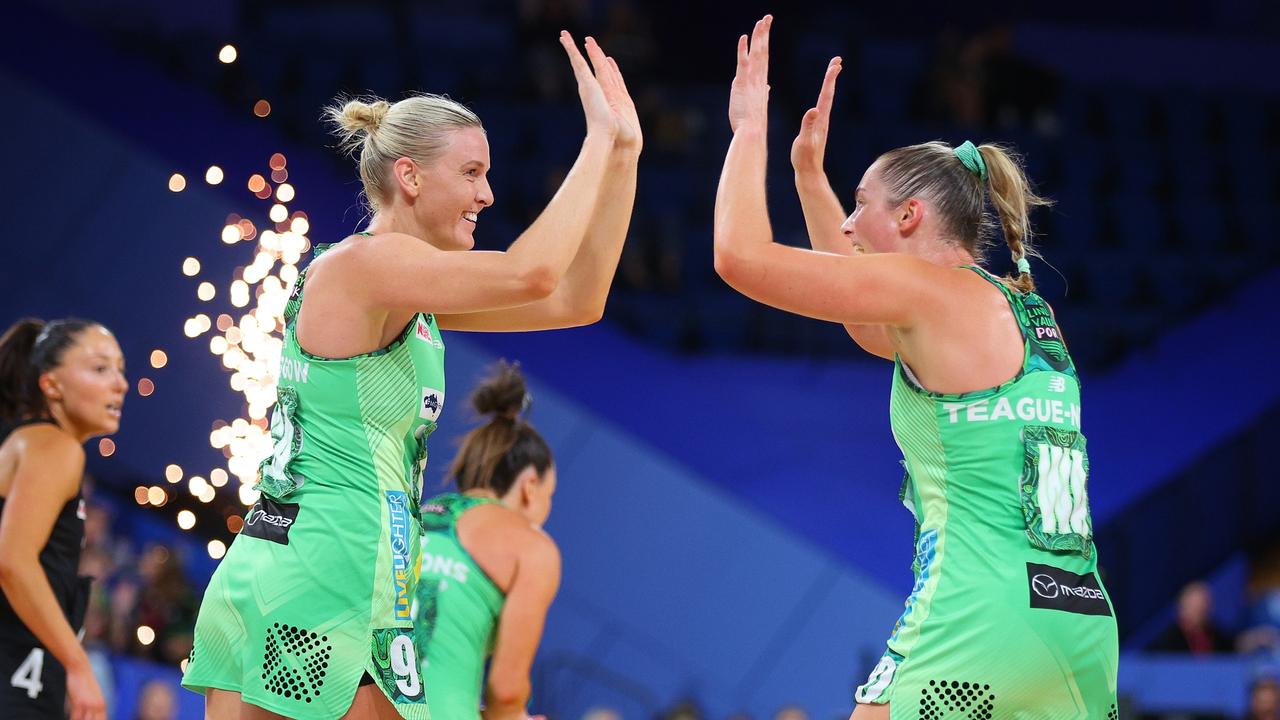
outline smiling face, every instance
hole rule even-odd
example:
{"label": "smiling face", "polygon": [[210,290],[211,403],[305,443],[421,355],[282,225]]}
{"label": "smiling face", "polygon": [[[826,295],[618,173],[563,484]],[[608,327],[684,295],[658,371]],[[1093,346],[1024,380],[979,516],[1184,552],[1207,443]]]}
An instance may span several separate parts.
{"label": "smiling face", "polygon": [[453,131],[448,145],[439,158],[430,166],[416,166],[418,184],[413,206],[414,219],[426,239],[441,250],[468,250],[474,246],[474,232],[480,211],[493,204],[494,199],[487,175],[490,164],[489,146],[484,131],[474,126]]}
{"label": "smiling face", "polygon": [[59,364],[41,375],[38,381],[51,411],[61,424],[70,425],[66,429],[82,439],[116,432],[119,428],[124,400],[128,386],[124,372],[124,357],[114,336],[103,327],[94,325],[82,330],[63,354]]}

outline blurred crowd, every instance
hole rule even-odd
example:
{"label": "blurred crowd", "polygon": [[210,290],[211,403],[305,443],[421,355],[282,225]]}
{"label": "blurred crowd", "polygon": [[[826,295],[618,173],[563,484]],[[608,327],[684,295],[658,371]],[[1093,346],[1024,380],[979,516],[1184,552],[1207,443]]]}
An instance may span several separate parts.
{"label": "blurred crowd", "polygon": [[[110,707],[115,707],[116,669],[122,659],[135,658],[177,669],[191,650],[194,623],[200,591],[185,574],[183,552],[169,543],[138,544],[128,527],[129,513],[141,512],[133,509],[123,510],[124,518],[114,518],[110,503],[95,500],[92,479],[86,478],[85,542],[81,562],[81,574],[95,577],[83,627],[83,641]],[[148,680],[141,688],[125,688],[138,694],[135,717],[123,720],[173,720],[177,713],[177,685],[170,680]]]}
{"label": "blurred crowd", "polygon": [[[1217,619],[1223,615],[1215,612],[1213,592],[1209,583],[1198,580],[1187,585],[1178,594],[1173,621],[1147,644],[1146,650],[1155,653],[1186,654],[1202,657],[1224,654],[1237,654],[1247,659],[1251,676],[1248,720],[1280,720],[1280,542],[1256,554],[1252,561],[1244,598],[1244,607],[1235,625],[1224,625]],[[1218,720],[1214,715],[1178,715],[1177,719]]]}

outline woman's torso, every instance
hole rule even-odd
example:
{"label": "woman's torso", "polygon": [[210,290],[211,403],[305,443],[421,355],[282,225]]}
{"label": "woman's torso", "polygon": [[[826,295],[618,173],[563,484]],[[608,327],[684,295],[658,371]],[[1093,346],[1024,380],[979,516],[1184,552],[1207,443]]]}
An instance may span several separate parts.
{"label": "woman's torso", "polygon": [[1093,574],[1097,565],[1087,493],[1088,457],[1081,422],[1080,388],[1075,369],[1049,307],[1038,295],[1013,293],[987,273],[973,269],[1004,294],[1023,339],[1023,359],[1018,374],[998,386],[969,393],[942,394],[924,389],[900,357],[895,363],[890,410],[891,426],[904,458],[903,502],[916,518],[915,588],[893,636],[905,655],[928,615],[957,609],[939,605],[949,598],[968,598],[972,606],[956,616],[969,616],[983,606],[993,619],[1003,612],[1048,608],[1082,614],[1111,615],[1110,604]]}
{"label": "woman's torso", "polygon": [[458,524],[465,513],[495,500],[448,493],[429,499],[423,506],[423,535],[422,555],[415,607],[415,637],[427,699],[433,717],[478,718],[485,662],[493,651],[495,631],[505,599],[504,593],[459,538]]}
{"label": "woman's torso", "polygon": [[[65,616],[75,629],[83,619],[84,600],[79,572],[80,556],[84,540],[85,508],[83,498],[78,492],[62,506],[56,518],[48,539],[39,554],[39,562]],[[17,616],[7,598],[0,592],[0,640],[25,645],[37,645],[38,641]],[[0,428],[0,456],[7,455],[13,444],[7,441],[20,427],[45,423],[54,424],[51,419],[39,418]],[[12,473],[16,464],[7,464],[9,477],[0,478],[0,489],[5,497],[0,497],[0,517],[5,512],[9,493],[12,486]]]}
{"label": "woman's torso", "polygon": [[[296,336],[296,319],[302,304],[306,278],[305,270],[298,280],[284,312],[286,329],[280,356],[276,406],[270,423],[275,452],[262,463],[259,489],[273,497],[298,502],[322,498],[343,504],[364,496],[379,502],[392,497],[416,514],[419,501],[421,471],[427,457],[427,437],[435,430],[445,396],[444,345],[433,315],[416,313],[389,344],[376,351],[339,359],[316,356],[301,347]],[[329,246],[317,246],[317,258]]]}

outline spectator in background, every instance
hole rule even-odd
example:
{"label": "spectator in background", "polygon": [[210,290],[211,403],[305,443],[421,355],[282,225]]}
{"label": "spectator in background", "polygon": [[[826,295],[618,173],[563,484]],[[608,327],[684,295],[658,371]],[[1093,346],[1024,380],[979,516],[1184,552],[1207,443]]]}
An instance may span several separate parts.
{"label": "spectator in background", "polygon": [[562,71],[563,59],[557,38],[562,30],[567,30],[574,37],[582,37],[587,34],[583,30],[587,23],[588,3],[583,0],[520,0],[517,38],[523,58],[522,94],[532,100],[543,102],[569,102],[577,92],[571,77]]}
{"label": "spectator in background", "polygon": [[141,691],[135,720],[175,720],[177,716],[177,698],[172,682],[159,679],[153,679],[146,684]]}
{"label": "spectator in background", "polygon": [[1056,73],[1016,53],[1013,32],[1007,27],[1001,26],[967,37],[952,29],[944,30],[938,37],[931,66],[915,95],[913,110],[919,121],[945,123],[968,129],[996,128],[1003,132],[1030,127],[1045,136],[1057,135],[1059,123],[1054,113],[1060,86]]}
{"label": "spectator in background", "polygon": [[1248,590],[1250,601],[1248,628],[1238,639],[1238,651],[1252,655],[1262,660],[1280,661],[1280,543],[1276,543],[1260,552],[1253,560]]}
{"label": "spectator in background", "polygon": [[1263,678],[1255,682],[1251,689],[1249,710],[1245,720],[1280,720],[1280,682],[1273,678]]}
{"label": "spectator in background", "polygon": [[701,709],[696,702],[691,699],[686,699],[680,701],[675,705],[659,715],[659,720],[701,720],[705,717]]}
{"label": "spectator in background", "polygon": [[1175,622],[1153,641],[1149,648],[1154,651],[1204,655],[1231,651],[1231,645],[1227,635],[1218,628],[1212,618],[1212,595],[1208,585],[1202,582],[1193,582],[1184,587],[1178,598]]}
{"label": "spectator in background", "polygon": [[793,705],[782,707],[774,716],[774,720],[809,720],[807,713],[803,708]]}
{"label": "spectator in background", "polygon": [[622,716],[615,710],[611,708],[601,707],[597,707],[589,710],[584,715],[582,720],[622,720]]}
{"label": "spectator in background", "polygon": [[632,86],[638,88],[649,85],[653,80],[650,70],[658,45],[653,35],[649,18],[633,0],[614,0],[606,9],[605,28],[601,35],[602,46],[610,48],[612,57],[627,71]]}
{"label": "spectator in background", "polygon": [[162,546],[152,546],[147,548],[138,564],[138,571],[143,583],[137,607],[136,624],[151,627],[155,632],[155,642],[148,648],[151,658],[175,665],[188,655],[192,648],[192,634],[198,604],[190,586],[183,574],[180,560]]}

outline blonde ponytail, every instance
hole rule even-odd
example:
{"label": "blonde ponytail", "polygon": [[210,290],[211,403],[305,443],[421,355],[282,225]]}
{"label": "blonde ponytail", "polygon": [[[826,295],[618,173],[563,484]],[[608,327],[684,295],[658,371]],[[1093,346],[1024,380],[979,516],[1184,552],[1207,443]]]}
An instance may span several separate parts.
{"label": "blonde ponytail", "polygon": [[1010,150],[998,144],[983,144],[977,148],[984,160],[988,174],[988,196],[996,211],[1016,269],[1013,275],[1006,277],[1007,284],[1020,292],[1031,292],[1036,289],[1027,259],[1040,256],[1033,244],[1033,232],[1029,215],[1034,207],[1051,205],[1052,201],[1035,193],[1027,177],[1020,158]]}

